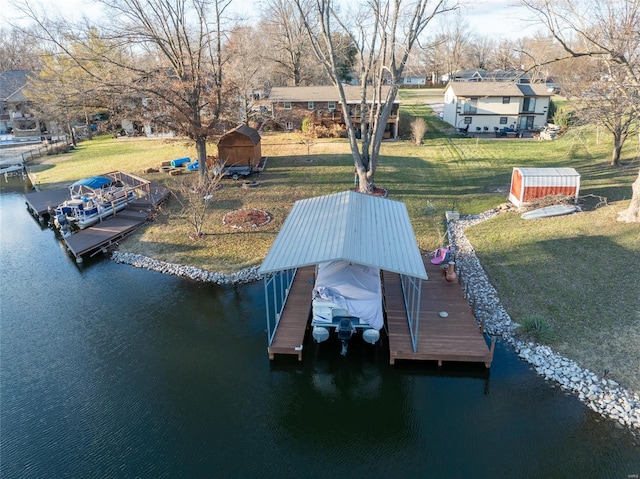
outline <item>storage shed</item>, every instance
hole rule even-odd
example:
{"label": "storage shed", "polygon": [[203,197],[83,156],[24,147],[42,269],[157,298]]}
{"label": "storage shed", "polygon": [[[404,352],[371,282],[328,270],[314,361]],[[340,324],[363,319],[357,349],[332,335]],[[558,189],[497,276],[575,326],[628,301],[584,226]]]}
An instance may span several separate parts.
{"label": "storage shed", "polygon": [[252,169],[259,164],[262,156],[261,151],[261,138],[258,131],[244,124],[243,124],[224,134],[218,142],[218,153],[220,161],[224,163],[226,167],[241,166],[247,166]]}
{"label": "storage shed", "polygon": [[574,196],[576,201],[579,193],[580,175],[574,168],[525,168],[515,167],[513,170],[510,189],[509,200],[518,207],[535,199],[551,195],[559,195]]}

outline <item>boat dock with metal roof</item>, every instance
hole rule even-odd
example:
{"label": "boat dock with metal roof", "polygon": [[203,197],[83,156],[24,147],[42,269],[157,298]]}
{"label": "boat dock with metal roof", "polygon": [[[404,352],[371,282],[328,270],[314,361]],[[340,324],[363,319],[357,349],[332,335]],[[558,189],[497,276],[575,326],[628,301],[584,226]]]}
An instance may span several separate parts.
{"label": "boat dock with metal roof", "polygon": [[[386,323],[388,329],[390,364],[397,360],[448,361],[481,362],[489,368],[493,357],[493,344],[489,348],[458,283],[447,282],[441,272],[442,268],[427,261],[419,251],[404,203],[348,191],[331,195],[296,201],[259,270],[265,277],[265,292],[269,358],[273,360],[276,354],[295,355],[301,362],[311,310],[316,265],[324,262],[343,261],[378,268],[382,276]],[[446,319],[439,315],[442,311],[447,311]]]}

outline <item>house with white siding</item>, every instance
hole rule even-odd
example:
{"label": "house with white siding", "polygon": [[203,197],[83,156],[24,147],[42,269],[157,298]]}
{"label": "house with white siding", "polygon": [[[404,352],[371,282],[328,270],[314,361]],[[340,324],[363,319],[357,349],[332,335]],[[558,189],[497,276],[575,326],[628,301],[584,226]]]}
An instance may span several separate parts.
{"label": "house with white siding", "polygon": [[503,129],[510,129],[520,131],[536,130],[547,123],[551,94],[545,84],[479,81],[477,82],[449,82],[444,91],[444,99],[443,120],[459,129],[465,129],[470,133],[477,133],[496,132]]}

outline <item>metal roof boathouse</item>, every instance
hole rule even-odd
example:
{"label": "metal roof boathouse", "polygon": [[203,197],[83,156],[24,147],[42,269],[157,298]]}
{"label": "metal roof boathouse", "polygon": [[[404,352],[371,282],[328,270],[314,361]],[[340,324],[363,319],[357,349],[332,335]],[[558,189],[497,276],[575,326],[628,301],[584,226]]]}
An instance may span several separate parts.
{"label": "metal roof boathouse", "polygon": [[[267,303],[267,327],[270,358],[277,353],[296,354],[301,361],[305,327],[296,336],[293,330],[300,330],[300,323],[296,328],[280,324],[285,306],[296,311],[296,321],[306,324],[310,308],[314,267],[321,263],[340,260],[376,268],[401,275],[405,305],[414,345],[417,337],[419,318],[421,283],[428,278],[404,203],[350,191],[297,201],[294,205],[259,270],[265,277],[265,292]],[[275,337],[282,326],[281,335],[287,338]]]}
{"label": "metal roof boathouse", "polygon": [[[264,276],[269,358],[273,359],[276,354],[296,355],[301,362],[305,335],[311,312],[312,296],[318,265],[336,261],[342,261],[380,270],[383,286],[386,322],[391,365],[397,360],[420,360],[480,362],[488,368],[492,361],[495,341],[489,348],[458,283],[446,282],[441,274],[442,266],[432,264],[419,250],[405,204],[401,202],[350,191],[296,201],[258,272]],[[445,319],[438,313],[446,309],[450,312]],[[419,335],[420,320],[424,323]],[[429,280],[427,270],[434,278]]]}

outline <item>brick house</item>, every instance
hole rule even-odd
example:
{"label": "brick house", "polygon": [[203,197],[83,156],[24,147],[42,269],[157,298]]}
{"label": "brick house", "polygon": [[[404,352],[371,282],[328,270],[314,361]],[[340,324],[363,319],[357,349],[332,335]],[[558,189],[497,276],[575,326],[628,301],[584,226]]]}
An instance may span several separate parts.
{"label": "brick house", "polygon": [[[273,87],[268,98],[271,105],[272,117],[287,130],[300,130],[304,119],[313,115],[315,120],[319,121],[323,125],[329,127],[335,124],[344,126],[345,122],[343,117],[342,106],[336,86],[305,86],[303,87]],[[359,113],[361,100],[361,91],[359,86],[344,85],[345,96],[352,120],[357,127],[361,121]],[[399,106],[400,102],[396,98],[385,131],[385,138],[398,138]],[[383,87],[382,96],[386,94],[389,87]]]}

